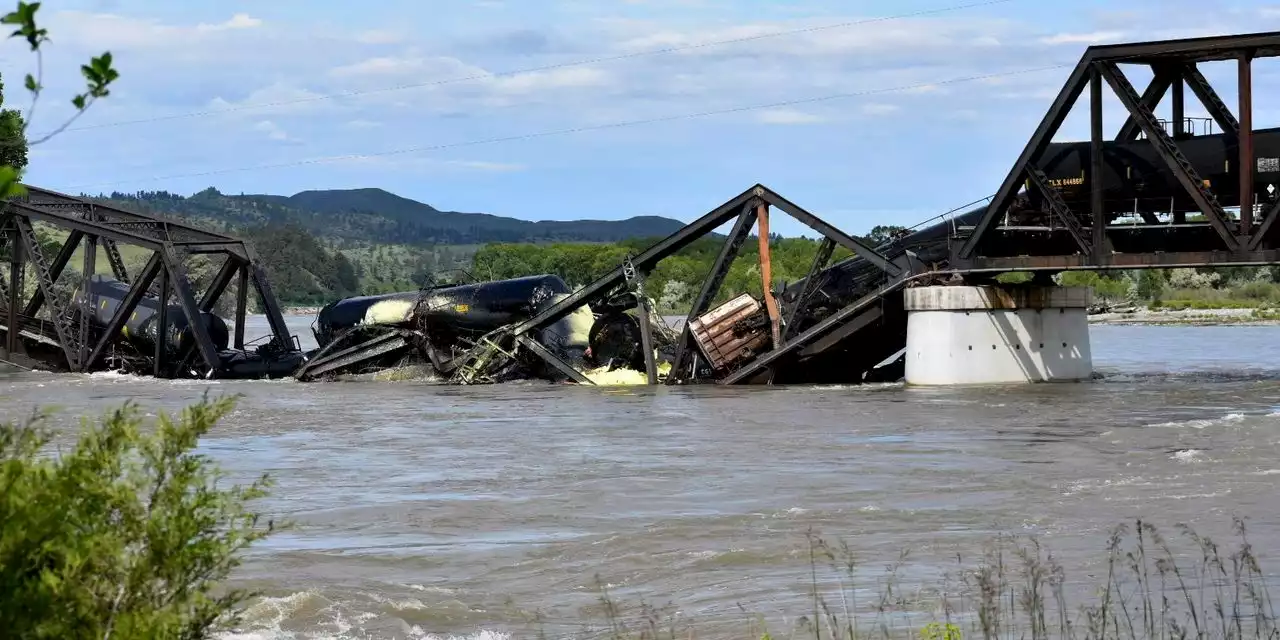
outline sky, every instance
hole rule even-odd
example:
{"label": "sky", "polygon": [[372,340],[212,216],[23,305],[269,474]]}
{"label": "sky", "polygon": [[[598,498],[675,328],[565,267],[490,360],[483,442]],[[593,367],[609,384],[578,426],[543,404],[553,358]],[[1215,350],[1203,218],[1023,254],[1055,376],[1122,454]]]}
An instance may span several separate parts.
{"label": "sky", "polygon": [[[42,60],[45,89],[31,117],[32,137],[56,129],[72,115],[70,97],[83,88],[78,66],[103,51],[111,51],[120,77],[112,92],[58,135],[31,149],[28,183],[76,194],[165,190],[187,195],[212,186],[225,193],[292,194],[307,189],[377,187],[448,210],[484,212],[526,219],[614,219],[656,214],[690,221],[759,182],[850,233],[861,233],[878,224],[910,225],[994,193],[1087,45],[1280,29],[1280,4],[1170,0],[774,0],[383,0],[365,5],[318,0],[47,0],[38,13],[51,38]],[[37,57],[15,38],[0,47],[5,107],[28,111],[31,102],[20,79],[37,68]],[[1261,97],[1280,88],[1280,59],[1255,63],[1255,93]],[[1257,100],[1255,127],[1276,126],[1280,110]],[[770,226],[784,235],[815,234],[778,213]],[[1087,137],[1087,119],[1072,117],[1059,139]],[[1107,132],[1118,130],[1123,115],[1116,99],[1107,96]],[[1232,62],[1204,66],[1211,80],[1235,78]],[[1217,85],[1229,105],[1235,103],[1234,81]],[[1129,75],[1140,91],[1151,75],[1136,70]],[[1206,115],[1198,103],[1188,100],[1188,116]]]}

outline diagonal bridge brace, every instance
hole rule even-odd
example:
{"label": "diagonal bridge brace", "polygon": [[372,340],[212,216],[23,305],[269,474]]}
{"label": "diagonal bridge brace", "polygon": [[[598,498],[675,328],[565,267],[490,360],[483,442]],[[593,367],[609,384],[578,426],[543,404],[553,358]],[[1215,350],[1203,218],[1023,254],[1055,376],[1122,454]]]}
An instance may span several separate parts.
{"label": "diagonal bridge brace", "polygon": [[[1091,255],[1093,251],[1092,242],[1085,236],[1083,227],[1063,199],[1057,189],[1051,185],[1047,176],[1038,167],[1031,165],[1026,170],[1027,176],[1035,187],[1041,192],[1054,216],[1062,222],[1072,236],[1084,255]],[[1100,225],[1101,220],[1093,222]]]}
{"label": "diagonal bridge brace", "polygon": [[[658,262],[676,253],[730,221],[737,220],[701,290],[694,308],[707,306],[718,290],[728,269],[757,216],[756,209],[760,204],[775,207],[876,266],[894,280],[905,274],[904,268],[864,242],[852,237],[761,184],[757,184],[681,229],[652,245],[631,259],[632,268],[641,273],[650,272]],[[627,269],[621,264],[609,273],[532,317],[512,327],[509,336],[572,378],[579,377],[565,371],[566,364],[547,349],[531,345],[534,340],[526,335],[560,319],[582,306],[600,298],[627,282]],[[681,377],[682,367],[687,362],[690,338],[686,322],[668,382]]]}
{"label": "diagonal bridge brace", "polygon": [[1155,150],[1185,189],[1222,239],[1228,249],[1234,251],[1240,249],[1240,243],[1228,225],[1226,214],[1216,197],[1204,184],[1203,180],[1190,162],[1160,124],[1152,111],[1143,105],[1135,89],[1115,63],[1105,60],[1094,63],[1102,76],[1110,85],[1121,101],[1135,118]]}

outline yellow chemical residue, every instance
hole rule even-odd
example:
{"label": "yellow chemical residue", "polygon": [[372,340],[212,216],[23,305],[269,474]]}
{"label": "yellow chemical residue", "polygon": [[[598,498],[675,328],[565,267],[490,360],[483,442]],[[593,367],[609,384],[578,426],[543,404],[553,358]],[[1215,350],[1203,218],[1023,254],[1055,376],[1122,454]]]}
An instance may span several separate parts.
{"label": "yellow chemical residue", "polygon": [[[646,385],[648,381],[646,373],[638,370],[621,368],[610,371],[606,366],[596,369],[588,370],[583,372],[587,379],[598,386],[621,386]],[[656,368],[660,379],[669,374],[671,369],[671,362],[660,362]]]}
{"label": "yellow chemical residue", "polygon": [[372,305],[367,309],[363,320],[363,324],[400,324],[407,322],[413,310],[414,302],[405,300],[385,300]]}

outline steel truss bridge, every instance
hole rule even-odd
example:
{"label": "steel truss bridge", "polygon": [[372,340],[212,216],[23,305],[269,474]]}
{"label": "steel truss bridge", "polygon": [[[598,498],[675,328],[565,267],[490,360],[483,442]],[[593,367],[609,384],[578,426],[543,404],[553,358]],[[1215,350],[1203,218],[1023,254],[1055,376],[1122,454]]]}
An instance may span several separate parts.
{"label": "steel truss bridge", "polygon": [[[590,381],[533,336],[580,307],[626,290],[639,290],[656,264],[726,224],[733,224],[684,324],[667,383],[714,382],[719,384],[837,382],[873,379],[880,365],[905,348],[904,288],[928,284],[984,280],[1002,272],[1025,271],[1043,275],[1070,269],[1122,269],[1280,264],[1280,130],[1253,127],[1252,62],[1280,55],[1280,32],[1088,47],[994,195],[980,206],[925,223],[879,246],[870,247],[762,185],[753,186],[553,306],[492,336],[488,343],[506,354],[523,348],[572,381]],[[203,376],[228,375],[228,361],[243,361],[246,296],[252,286],[273,331],[264,357],[299,354],[257,260],[248,244],[232,237],[31,187],[28,197],[12,200],[0,216],[0,229],[10,266],[0,314],[9,353],[41,348],[60,353],[66,370],[89,371],[99,367],[139,301],[148,294],[174,298],[195,339],[173,362],[160,335],[151,365],[156,376],[195,366]],[[729,370],[709,371],[700,360],[689,326],[708,311],[743,243],[756,227],[765,232],[771,208],[795,218],[824,236],[806,279],[765,293],[768,341]],[[107,322],[90,322],[89,296],[65,300],[55,285],[77,247],[85,245],[83,274],[94,274],[94,247],[104,247],[116,279],[130,283],[129,294]],[[238,282],[233,348],[221,351],[197,318],[214,307],[233,280]],[[1233,111],[1202,73],[1201,64],[1225,61],[1235,63],[1237,105]],[[1089,139],[1055,143],[1054,137],[1088,88]],[[195,253],[221,256],[222,268],[203,291],[194,290],[183,261]],[[70,232],[56,256],[43,255],[31,225],[36,220]],[[143,246],[153,256],[139,274],[126,274],[116,244]],[[1104,96],[1110,89],[1127,113],[1115,134],[1107,133],[1103,119]],[[648,321],[641,321],[648,379],[658,381]],[[444,368],[473,372],[482,367],[474,354],[462,354]],[[1149,68],[1153,80],[1140,92],[1125,72],[1136,67]],[[30,299],[21,299],[23,267],[32,268],[38,285]],[[1186,117],[1186,88],[1210,116],[1206,120]],[[856,256],[831,265],[831,254],[840,245]],[[1154,111],[1168,98],[1172,116],[1161,120]],[[652,312],[639,295],[636,310],[643,320]],[[342,352],[343,363],[360,356]]]}

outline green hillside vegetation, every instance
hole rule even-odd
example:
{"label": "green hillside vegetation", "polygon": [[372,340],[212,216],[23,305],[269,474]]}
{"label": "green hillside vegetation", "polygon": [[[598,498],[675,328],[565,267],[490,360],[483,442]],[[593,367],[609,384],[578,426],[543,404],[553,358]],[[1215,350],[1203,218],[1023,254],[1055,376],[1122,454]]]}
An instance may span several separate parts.
{"label": "green hillside vegetation", "polygon": [[294,224],[317,236],[349,242],[422,246],[480,244],[491,242],[610,242],[643,235],[667,235],[684,225],[670,218],[645,216],[616,221],[583,220],[575,221],[529,221],[488,214],[445,211],[378,189],[305,191],[291,196],[267,195],[225,195],[212,187],[188,197],[165,191],[144,191],[130,194],[115,192],[92,199],[134,210],[172,216],[215,230],[228,231],[268,224]]}
{"label": "green hillside vegetation", "polygon": [[[188,197],[165,191],[107,194],[89,198],[98,202],[192,224],[213,231],[233,234],[251,240],[272,280],[277,295],[285,305],[315,305],[348,295],[383,293],[416,289],[436,274],[470,268],[475,251],[488,242],[562,242],[607,243],[642,236],[666,236],[684,224],[669,218],[645,216],[618,221],[528,221],[487,214],[444,211],[379,189],[305,191],[291,196],[265,195],[227,195],[210,188]],[[99,261],[98,272],[109,273],[104,259]]]}
{"label": "green hillside vegetation", "polygon": [[[552,273],[561,276],[572,287],[583,286],[621,264],[625,256],[637,254],[658,239],[649,238],[606,244],[559,243],[546,245],[530,244],[491,244],[480,249],[475,255],[471,271],[475,277],[485,280],[508,278],[531,274]],[[724,240],[704,238],[658,264],[646,283],[646,293],[655,300],[662,313],[687,311],[720,251]],[[805,276],[820,245],[819,241],[807,238],[782,238],[774,235],[770,240],[771,271],[775,282],[793,282]],[[763,294],[759,260],[758,235],[744,243],[724,282],[717,302],[746,291],[758,296]],[[841,260],[853,255],[846,248],[838,247],[832,260]]]}

